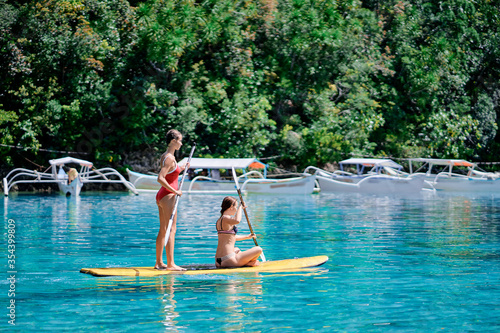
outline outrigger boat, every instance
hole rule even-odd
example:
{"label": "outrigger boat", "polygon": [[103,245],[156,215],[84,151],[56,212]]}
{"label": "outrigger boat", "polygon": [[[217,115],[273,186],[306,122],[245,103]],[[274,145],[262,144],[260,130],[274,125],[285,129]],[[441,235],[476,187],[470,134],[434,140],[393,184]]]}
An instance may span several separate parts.
{"label": "outrigger boat", "polygon": [[397,163],[389,159],[361,158],[352,158],[339,162],[340,170],[331,172],[312,166],[307,167],[304,171],[304,173],[314,172],[321,191],[323,193],[344,193],[346,192],[355,193],[386,194],[395,193],[399,194],[404,193],[408,194],[421,192],[425,176],[412,176],[402,171],[403,167]]}
{"label": "outrigger boat", "polygon": [[[45,172],[20,168],[12,170],[3,180],[4,195],[8,196],[10,190],[14,185],[21,184],[32,184],[55,183],[57,184],[61,192],[67,195],[78,196],[84,184],[91,183],[121,183],[133,193],[138,194],[135,186],[125,179],[119,172],[112,168],[93,169],[93,163],[91,162],[71,157],[65,157],[59,159],[49,160],[50,166]],[[74,168],[70,168],[67,173],[63,167],[73,165],[81,167],[79,172]]]}
{"label": "outrigger boat", "polygon": [[[237,158],[231,159],[217,158],[192,158],[190,165],[190,171],[191,177],[186,180],[181,189],[184,193],[197,194],[232,194],[236,193],[235,184],[230,175],[226,176],[223,175],[233,168],[243,170],[243,174],[237,177],[241,184],[241,192],[254,193],[281,194],[309,194],[313,192],[315,184],[315,175],[306,174],[295,177],[280,179],[271,179],[267,178],[267,165],[254,158]],[[158,191],[160,185],[157,181],[157,174],[144,174],[132,171],[127,169],[130,182],[140,191]],[[188,159],[183,159],[178,163],[184,166]],[[259,171],[263,169],[263,173]]]}
{"label": "outrigger boat", "polygon": [[[476,164],[465,160],[457,159],[442,159],[417,158],[413,159],[409,159],[410,165],[410,173],[412,176],[419,175],[424,176],[426,180],[427,188],[434,189],[437,191],[452,192],[500,192],[500,175],[496,173],[481,171]],[[419,168],[413,172],[413,163],[421,164]],[[425,173],[420,171],[425,169]]]}

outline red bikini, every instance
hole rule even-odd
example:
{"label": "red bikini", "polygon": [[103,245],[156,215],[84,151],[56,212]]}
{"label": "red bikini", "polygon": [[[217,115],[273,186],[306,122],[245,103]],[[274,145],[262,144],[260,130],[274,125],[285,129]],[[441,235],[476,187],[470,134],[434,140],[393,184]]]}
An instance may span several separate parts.
{"label": "red bikini", "polygon": [[[181,171],[180,167],[176,164],[176,168],[171,172],[166,175],[165,178],[166,182],[173,188],[178,191],[178,178]],[[168,194],[174,193],[162,186],[158,192],[157,191],[156,200],[158,202],[164,197]]]}

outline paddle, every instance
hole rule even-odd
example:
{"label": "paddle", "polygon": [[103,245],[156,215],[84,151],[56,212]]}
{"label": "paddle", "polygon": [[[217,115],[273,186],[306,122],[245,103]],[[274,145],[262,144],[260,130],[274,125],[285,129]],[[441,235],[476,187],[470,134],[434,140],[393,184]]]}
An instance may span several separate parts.
{"label": "paddle", "polygon": [[[241,192],[236,174],[234,167],[232,167],[232,173],[233,177],[240,200],[241,204],[242,207],[246,207],[245,206]],[[247,222],[247,223],[252,234],[254,234],[252,226],[246,210],[246,208],[243,208]],[[263,262],[267,261],[266,260],[264,253],[262,252],[260,256]],[[252,238],[256,246],[258,246],[258,244],[256,238]]]}
{"label": "paddle", "polygon": [[[178,196],[180,195],[176,195],[175,200],[174,208],[171,216],[169,220],[164,245],[165,247],[167,243],[171,232],[171,228],[177,209],[180,197]],[[192,147],[187,163],[185,164],[189,164],[192,158],[194,151],[196,147],[196,142]],[[184,170],[184,172],[180,182],[179,189],[182,189],[183,181],[184,183],[185,175],[187,174],[187,170]]]}

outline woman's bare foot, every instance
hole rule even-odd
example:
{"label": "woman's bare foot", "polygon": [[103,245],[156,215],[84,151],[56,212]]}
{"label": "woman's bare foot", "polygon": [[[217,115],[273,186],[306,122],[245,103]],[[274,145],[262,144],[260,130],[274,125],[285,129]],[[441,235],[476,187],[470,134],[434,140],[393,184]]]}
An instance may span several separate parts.
{"label": "woman's bare foot", "polygon": [[168,267],[167,265],[166,270],[177,271],[185,271],[186,269],[174,264],[175,265],[169,266]]}
{"label": "woman's bare foot", "polygon": [[165,264],[161,263],[163,264],[155,264],[154,269],[159,270],[167,270],[168,268]]}

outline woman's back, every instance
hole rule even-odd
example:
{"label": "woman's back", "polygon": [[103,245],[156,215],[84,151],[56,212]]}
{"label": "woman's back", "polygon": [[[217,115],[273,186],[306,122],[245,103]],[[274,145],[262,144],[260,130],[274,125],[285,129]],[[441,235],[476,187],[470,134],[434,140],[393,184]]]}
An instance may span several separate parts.
{"label": "woman's back", "polygon": [[228,254],[234,252],[234,245],[235,247],[237,229],[236,225],[238,221],[227,215],[222,215],[216,222],[216,227],[218,234],[218,244],[216,254],[217,257],[223,256]]}

